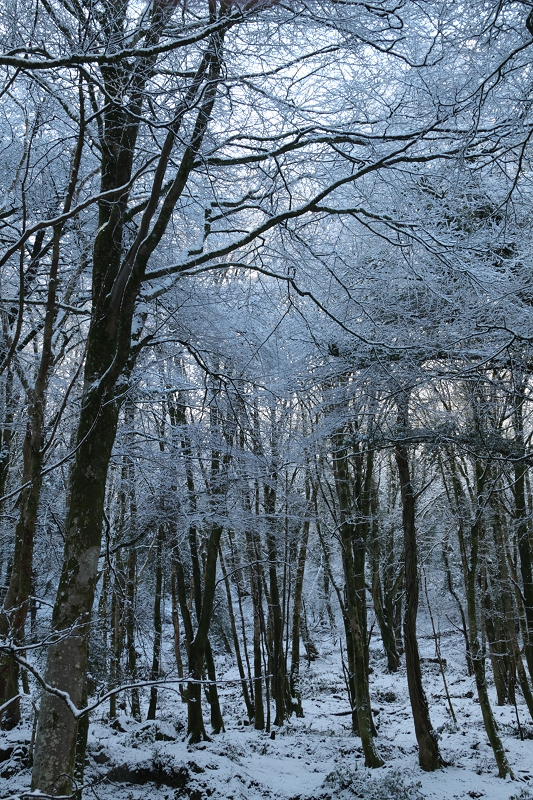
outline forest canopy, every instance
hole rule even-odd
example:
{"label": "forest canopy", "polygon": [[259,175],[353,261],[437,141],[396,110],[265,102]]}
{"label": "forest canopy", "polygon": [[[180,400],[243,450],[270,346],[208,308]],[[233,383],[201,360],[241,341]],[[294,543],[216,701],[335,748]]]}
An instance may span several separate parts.
{"label": "forest canopy", "polygon": [[445,767],[424,686],[417,621],[431,619],[451,717],[457,726],[429,598],[444,603],[462,642],[465,674],[471,675],[499,777],[514,777],[492,706],[522,704],[533,725],[532,316],[533,312],[531,163],[533,10],[524,2],[278,0],[6,0],[0,18],[0,724],[5,731],[31,723],[31,796],[81,796],[89,730],[96,711],[113,725],[122,711],[135,720],[156,719],[170,686],[187,710],[187,742],[198,743],[225,730],[219,694],[221,655],[232,657],[244,717],[258,731],[281,729],[292,716],[303,717],[302,670],[320,655],[313,630],[335,630],[353,733],[360,737],[365,766],[378,769],[386,762],[372,714],[370,648],[373,635],[391,675],[405,668],[420,768],[428,772]]}

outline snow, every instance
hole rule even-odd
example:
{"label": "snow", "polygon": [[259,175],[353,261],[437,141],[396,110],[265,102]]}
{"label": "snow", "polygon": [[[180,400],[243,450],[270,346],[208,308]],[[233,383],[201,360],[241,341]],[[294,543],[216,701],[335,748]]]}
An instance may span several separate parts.
{"label": "snow", "polygon": [[[387,766],[373,771],[366,769],[359,738],[351,735],[351,723],[338,648],[326,633],[318,644],[321,657],[308,666],[302,659],[301,674],[304,719],[291,718],[283,728],[275,729],[275,738],[244,723],[244,707],[237,682],[222,683],[219,692],[227,731],[198,746],[189,746],[185,739],[186,708],[175,691],[159,692],[158,721],[138,723],[123,715],[110,727],[103,708],[92,717],[85,776],[86,796],[102,800],[175,800],[179,798],[225,800],[347,800],[360,797],[370,800],[444,800],[478,798],[501,800],[533,798],[533,724],[524,705],[518,701],[518,712],[524,739],[520,739],[514,706],[497,707],[495,695],[492,691],[493,709],[516,780],[500,780],[484,729],[472,678],[467,677],[460,637],[452,631],[440,642],[447,662],[446,675],[458,724],[457,730],[451,720],[438,664],[423,662],[423,676],[433,724],[439,735],[442,754],[449,766],[435,773],[425,773],[419,768],[404,667],[395,676],[387,673],[379,641],[373,637],[371,648],[371,699],[378,733],[377,744]],[[5,798],[29,789],[30,772],[23,764],[31,732],[28,726],[0,735],[0,754],[14,745],[13,755],[0,763],[0,796]],[[225,669],[222,660],[219,664],[220,677],[228,682],[237,677],[234,666]],[[420,640],[422,657],[435,656],[430,638]],[[159,785],[145,781],[158,775]]]}

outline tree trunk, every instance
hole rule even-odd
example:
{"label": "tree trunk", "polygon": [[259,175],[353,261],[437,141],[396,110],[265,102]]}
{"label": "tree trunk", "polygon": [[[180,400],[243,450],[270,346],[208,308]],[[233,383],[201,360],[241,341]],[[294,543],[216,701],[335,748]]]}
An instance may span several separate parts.
{"label": "tree trunk", "polygon": [[514,475],[513,490],[515,505],[516,535],[520,560],[520,566],[522,581],[523,604],[526,620],[524,646],[524,651],[530,674],[531,679],[533,679],[533,580],[532,551],[525,496],[525,477],[527,470],[527,465],[522,462],[514,462]]}
{"label": "tree trunk", "polygon": [[[304,574],[307,554],[307,548],[309,536],[310,521],[308,517],[304,521],[298,556],[293,605],[291,662],[290,677],[290,690],[292,701],[292,709],[298,717],[303,718],[304,714],[301,699],[301,693],[299,685],[300,661],[300,635],[302,609]],[[306,495],[309,502],[309,492],[308,481],[306,481]]]}
{"label": "tree trunk", "polygon": [[497,705],[502,706],[514,702],[514,689],[515,677],[503,612],[500,607],[502,587],[498,587],[499,598],[500,602],[492,600],[491,592],[485,565],[481,576],[482,614],[481,619],[484,626],[489,649],[489,653],[497,696]]}
{"label": "tree trunk", "polygon": [[[135,644],[135,605],[136,583],[137,555],[135,546],[131,546],[128,556],[126,580],[125,615],[125,626],[126,640],[127,660],[129,678],[133,684],[137,681],[137,654]],[[134,687],[131,691],[131,713],[134,720],[141,721],[139,689]]]}
{"label": "tree trunk", "polygon": [[219,550],[219,559],[223,575],[228,605],[228,613],[229,615],[237,665],[240,677],[244,700],[248,717],[250,721],[254,718],[254,709],[253,704],[250,698],[241,652],[241,648],[236,625],[231,592],[231,587],[226,568],[223,556],[222,549]]}
{"label": "tree trunk", "polygon": [[[487,690],[485,668],[485,658],[479,635],[478,614],[478,604],[476,586],[479,579],[479,551],[483,536],[482,512],[485,500],[485,489],[486,471],[482,467],[480,461],[475,459],[475,483],[477,502],[470,528],[470,554],[468,554],[462,523],[457,527],[463,559],[463,565],[467,606],[467,615],[473,668],[479,702],[487,735],[495,756],[499,776],[503,778],[512,774],[498,731],[496,721],[493,715]],[[454,492],[459,514],[464,513],[465,505],[459,478],[453,469],[452,475],[454,486]]]}
{"label": "tree trunk", "polygon": [[455,590],[448,557],[448,544],[446,539],[443,543],[443,547],[442,552],[446,575],[446,583],[449,591],[456,603],[461,617],[462,627],[462,632],[465,642],[465,651],[468,675],[470,676],[474,675],[471,649],[466,618],[463,606],[460,599]]}
{"label": "tree trunk", "polygon": [[[123,645],[124,585],[122,566],[120,552],[116,553],[115,564],[113,572],[114,576],[114,583],[111,604],[111,648],[109,678],[109,683],[110,689],[114,689],[120,684],[121,678],[121,665]],[[111,720],[117,716],[117,695],[115,694],[110,697],[110,704],[109,713]]]}
{"label": "tree trunk", "polygon": [[[191,83],[185,104],[179,106],[161,152],[148,203],[143,213],[137,236],[125,257],[123,236],[130,185],[144,97],[143,90],[156,56],[141,56],[124,72],[124,64],[102,66],[103,79],[110,96],[122,91],[124,79],[131,79],[129,106],[118,103],[107,104],[103,111],[101,189],[107,195],[99,204],[98,227],[93,251],[92,308],[87,344],[84,391],[82,397],[74,464],[72,469],[63,566],[52,621],[59,638],[49,647],[45,677],[47,683],[69,693],[71,699],[78,708],[83,699],[86,676],[88,635],[97,577],[107,473],[118,422],[119,407],[131,367],[132,324],[136,302],[149,258],[165,233],[175,206],[185,187],[204,137],[213,108],[222,64],[224,31],[213,35],[197,74]],[[46,792],[52,787],[57,793],[69,793],[72,781],[77,728],[75,719],[63,701],[45,692],[42,700],[36,741],[32,785],[34,789]],[[182,119],[205,77],[206,82],[189,145],[185,149],[175,177],[155,220],[162,185]],[[147,38],[153,46],[161,36],[164,9],[158,5]],[[118,11],[112,25],[121,25]],[[127,13],[124,5],[119,13]]]}
{"label": "tree trunk", "polygon": [[207,544],[207,552],[201,608],[199,615],[197,632],[189,647],[188,717],[188,733],[190,742],[195,743],[208,738],[204,727],[201,706],[201,684],[210,624],[215,594],[217,557],[222,533],[222,527],[213,524]]}
{"label": "tree trunk", "polygon": [[12,369],[8,369],[6,375],[4,387],[4,407],[5,411],[3,424],[0,430],[0,497],[4,496],[6,488],[11,456],[11,451],[13,440],[13,425],[15,406],[13,394],[13,373]]}
{"label": "tree trunk", "polygon": [[[381,577],[381,547],[379,538],[380,534],[377,522],[377,508],[373,509],[373,522],[371,528],[370,560],[372,580],[371,589],[373,604],[380,631],[387,660],[387,668],[390,673],[395,673],[399,669],[400,661],[399,654],[397,649],[394,628],[393,607],[394,590],[397,586],[390,586],[387,598],[384,598]],[[373,494],[377,495],[375,489]]]}
{"label": "tree trunk", "polygon": [[212,731],[215,735],[225,731],[222,716],[216,680],[216,672],[213,654],[209,639],[207,639],[205,651],[205,660],[209,682],[207,689],[207,693],[210,706],[210,719]]}
{"label": "tree trunk", "polygon": [[[175,548],[178,546],[173,541],[171,553],[171,587],[172,609],[173,638],[175,659],[179,678],[183,678],[184,674],[183,665],[183,661],[181,651],[181,641],[179,617],[178,608],[179,610],[178,587],[178,566],[176,561]],[[183,701],[183,687],[180,683],[179,689]]]}
{"label": "tree trunk", "polygon": [[[161,648],[162,640],[162,621],[161,612],[162,590],[162,555],[164,535],[164,528],[161,523],[158,529],[156,547],[155,580],[154,605],[153,615],[154,629],[153,656],[150,680],[155,681],[159,679],[160,675]],[[156,716],[157,698],[158,694],[156,686],[151,686],[150,695],[150,700],[147,715],[147,720],[155,720]]]}
{"label": "tree trunk", "polygon": [[246,534],[250,564],[250,577],[253,611],[253,656],[254,678],[254,726],[256,730],[265,730],[265,718],[263,696],[263,677],[262,654],[262,636],[264,632],[264,625],[262,601],[262,585],[261,554],[259,548],[259,542],[250,534]]}
{"label": "tree trunk", "polygon": [[[419,595],[418,554],[415,521],[415,500],[411,479],[407,449],[404,445],[398,442],[395,448],[395,453],[399,476],[402,505],[402,517],[404,536],[405,584],[404,640],[408,686],[416,736],[419,748],[419,764],[424,771],[435,771],[443,765],[429,715],[429,709],[423,686],[416,630]],[[402,391],[398,404],[398,429],[406,431],[408,422],[408,394]]]}
{"label": "tree trunk", "polygon": [[[72,475],[71,503],[67,520],[64,562],[52,622],[55,630],[62,635],[49,647],[45,677],[47,683],[69,693],[72,702],[79,708],[84,697],[87,666],[87,652],[90,618],[97,578],[107,469],[115,434],[118,412],[117,404],[110,401],[102,408],[93,406],[89,400],[84,407],[80,424],[79,447]],[[77,722],[62,699],[45,692],[42,697],[34,759],[33,786],[47,792],[52,786],[58,793],[69,794],[72,787],[69,776],[73,774],[77,732]],[[94,435],[86,436],[92,426]],[[89,409],[94,412],[89,418]]]}
{"label": "tree trunk", "polygon": [[[267,556],[269,564],[269,588],[270,602],[269,611],[271,616],[272,628],[271,632],[272,640],[272,694],[275,705],[275,714],[274,725],[279,726],[283,725],[286,715],[285,693],[286,669],[283,636],[284,623],[282,613],[277,571],[278,556],[277,549],[276,532],[271,528],[274,524],[273,513],[269,513],[274,506],[265,497],[265,508],[267,520],[267,533],[266,537],[267,549]],[[272,491],[265,486],[265,495]]]}
{"label": "tree trunk", "polygon": [[[15,533],[15,549],[9,586],[4,602],[4,609],[0,616],[0,636],[6,637],[10,635],[15,645],[22,644],[31,586],[35,532],[42,482],[42,470],[46,397],[49,378],[54,359],[53,344],[54,328],[57,312],[56,304],[61,240],[64,224],[54,226],[52,237],[52,255],[48,281],[45,316],[40,360],[34,385],[27,393],[29,403],[26,430],[23,446],[23,484],[29,484],[21,493],[19,500],[20,511]],[[77,184],[85,133],[83,94],[80,90],[80,125],[77,143],[73,153],[72,166],[63,207],[64,213],[70,210]],[[0,706],[18,694],[18,666],[14,658],[3,654],[0,658]],[[19,701],[10,703],[1,721],[4,727],[13,727],[20,719]],[[2,465],[4,474],[7,466],[6,462]]]}
{"label": "tree trunk", "polygon": [[[366,588],[364,578],[364,571],[366,544],[363,528],[351,522],[356,514],[350,488],[351,480],[348,465],[348,456],[344,431],[337,431],[332,438],[333,446],[333,470],[337,497],[339,506],[340,531],[342,550],[342,559],[346,591],[344,606],[345,624],[347,628],[347,640],[349,671],[353,674],[353,689],[357,718],[357,726],[365,755],[365,765],[372,768],[381,767],[384,763],[376,749],[374,741],[374,728],[369,697],[368,652],[368,642],[366,630]],[[362,490],[360,485],[355,491],[358,497]]]}

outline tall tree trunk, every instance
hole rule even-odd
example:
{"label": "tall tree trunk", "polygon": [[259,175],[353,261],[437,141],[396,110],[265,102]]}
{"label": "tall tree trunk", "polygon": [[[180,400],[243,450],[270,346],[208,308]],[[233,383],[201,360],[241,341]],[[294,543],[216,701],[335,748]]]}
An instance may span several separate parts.
{"label": "tall tree trunk", "polygon": [[[372,523],[370,527],[370,563],[372,579],[371,590],[374,609],[380,630],[387,661],[387,668],[389,672],[394,673],[399,669],[400,661],[394,630],[393,607],[393,602],[400,576],[394,582],[390,578],[388,583],[393,584],[385,588],[386,596],[383,590],[381,575],[382,552],[378,519],[378,494],[376,485],[372,481]],[[393,541],[393,532],[391,537]]]}
{"label": "tall tree trunk", "polygon": [[[419,748],[419,762],[422,769],[429,772],[440,768],[443,764],[431,723],[428,704],[423,686],[416,630],[419,596],[418,554],[415,521],[415,498],[412,486],[407,448],[398,439],[395,449],[402,503],[402,519],[404,535],[405,583],[404,640],[408,686],[416,736]],[[398,428],[399,434],[407,432],[409,396],[407,392],[402,392],[398,401]]]}
{"label": "tall tree trunk", "polygon": [[[533,574],[532,547],[530,527],[528,523],[528,513],[526,503],[526,492],[525,481],[528,468],[527,463],[523,460],[515,459],[513,467],[514,473],[513,489],[515,512],[515,526],[522,581],[523,604],[526,620],[524,646],[525,655],[532,681],[533,679]],[[520,454],[524,454],[523,435],[522,407],[524,400],[523,396],[518,398],[514,416],[515,432]]]}
{"label": "tall tree trunk", "polygon": [[[237,598],[239,611],[240,629],[242,637],[244,656],[247,671],[249,692],[252,714],[251,720],[255,714],[254,703],[254,683],[252,677],[252,672],[248,644],[248,640],[246,628],[246,622],[243,605],[243,598],[245,594],[244,585],[244,571],[240,565],[240,558],[238,558],[235,548],[232,533],[228,531],[233,563],[238,565],[235,577],[236,579]],[[251,509],[250,505],[246,506]]]}
{"label": "tall tree trunk", "polygon": [[450,593],[457,605],[461,617],[462,627],[462,632],[465,643],[465,651],[468,675],[471,676],[474,674],[473,669],[472,656],[467,623],[463,605],[455,589],[451,570],[448,557],[448,541],[447,537],[443,543],[442,553],[446,576],[446,584]]}
{"label": "tall tree trunk", "polygon": [[[124,578],[120,551],[118,551],[115,558],[115,563],[113,572],[114,576],[114,582],[111,603],[111,650],[110,659],[109,682],[110,689],[114,689],[120,684],[121,678],[121,664],[124,638],[123,633],[124,605]],[[115,694],[110,697],[110,704],[109,713],[111,720],[117,716],[117,695]]]}
{"label": "tall tree trunk", "polygon": [[[366,542],[363,529],[352,521],[357,514],[351,491],[351,478],[348,465],[348,456],[345,430],[339,430],[333,436],[333,469],[339,512],[342,559],[346,591],[344,605],[345,624],[347,628],[347,641],[349,670],[353,673],[353,691],[357,716],[357,725],[363,748],[366,766],[373,768],[381,767],[384,763],[377,751],[374,740],[374,729],[369,698],[368,643],[366,632],[366,588],[364,578],[364,569],[366,549]],[[355,489],[356,497],[362,490],[360,485]]]}
{"label": "tall tree trunk", "polygon": [[[480,633],[478,621],[478,602],[476,586],[479,580],[479,553],[484,534],[483,523],[483,511],[486,500],[485,488],[486,472],[477,458],[474,463],[476,502],[470,526],[470,551],[469,553],[462,520],[458,526],[458,533],[463,565],[467,606],[467,614],[472,661],[479,702],[486,732],[494,754],[500,777],[513,776],[501,741],[493,714],[487,689],[485,669],[485,657],[480,639]],[[452,477],[457,510],[460,517],[465,514],[466,506],[463,489],[452,458]]]}
{"label": "tall tree trunk", "polygon": [[197,631],[189,647],[188,716],[188,733],[190,742],[195,743],[207,738],[203,722],[201,707],[201,683],[208,639],[208,634],[212,613],[215,594],[217,557],[223,527],[213,524],[207,544],[207,552],[204,576],[204,582],[201,609],[199,614]]}
{"label": "tall tree trunk", "polygon": [[265,730],[265,718],[263,696],[263,677],[262,654],[262,638],[264,631],[264,625],[262,601],[262,580],[261,555],[258,538],[247,532],[246,534],[250,567],[250,577],[253,612],[253,656],[254,678],[254,726],[256,730]]}
{"label": "tall tree trunk", "polygon": [[[124,79],[128,80],[129,106],[118,103],[107,104],[103,112],[101,188],[106,195],[99,205],[99,219],[93,254],[92,311],[87,343],[84,391],[82,397],[74,464],[72,469],[63,566],[52,619],[53,626],[59,635],[48,651],[45,681],[67,693],[78,708],[84,696],[86,678],[88,635],[98,571],[106,480],[124,386],[116,387],[120,380],[127,381],[131,360],[132,324],[136,302],[149,258],[165,233],[176,203],[183,192],[199,151],[213,108],[222,64],[224,31],[213,35],[197,74],[191,83],[184,105],[180,105],[161,152],[148,202],[142,216],[137,237],[125,257],[123,236],[129,193],[137,138],[142,111],[144,87],[157,56],[140,56],[124,75],[122,63],[101,67],[109,96],[121,95]],[[71,789],[78,723],[62,699],[45,692],[42,700],[35,748],[32,787],[45,793],[52,787],[56,792],[68,794]],[[189,144],[185,149],[173,182],[159,211],[160,192],[182,119],[205,77],[207,79]],[[163,4],[154,6],[152,26],[145,39],[152,46],[158,42],[166,17],[174,8]],[[111,24],[121,26],[121,21],[116,14]]]}
{"label": "tall tree trunk", "polygon": [[[274,726],[283,726],[287,713],[287,689],[286,656],[284,648],[284,622],[278,578],[278,520],[276,516],[278,481],[278,436],[275,409],[270,409],[270,435],[271,454],[268,460],[262,442],[257,408],[254,408],[253,431],[254,453],[264,462],[267,477],[263,484],[263,503],[265,518],[265,532],[266,558],[268,562],[268,590],[264,590],[268,605],[267,641],[269,641],[269,668],[272,676],[270,687],[275,706]],[[271,713],[268,708],[267,716]]]}
{"label": "tall tree trunk", "polygon": [[207,693],[210,706],[210,719],[212,731],[215,735],[225,731],[221,710],[216,679],[216,672],[214,658],[209,638],[206,643],[205,654],[205,660],[209,682],[207,689]]}
{"label": "tall tree trunk", "polygon": [[[82,412],[83,427],[78,438],[79,447],[72,475],[71,502],[66,529],[67,534],[63,566],[52,622],[55,630],[61,634],[49,648],[45,676],[46,683],[67,692],[75,706],[80,707],[84,696],[87,667],[87,648],[91,612],[98,573],[103,508],[108,464],[115,435],[118,412],[117,404],[111,401],[96,409],[89,401]],[[69,794],[71,790],[71,779],[66,777],[73,774],[77,732],[77,721],[60,698],[45,692],[42,697],[34,759],[34,787],[46,791],[54,785],[59,793]],[[86,436],[92,427],[94,435]],[[90,407],[94,413],[89,417]]]}
{"label": "tall tree trunk", "polygon": [[[178,675],[179,678],[183,678],[184,674],[183,665],[183,661],[181,651],[181,639],[179,617],[178,608],[179,610],[178,585],[178,568],[175,551],[176,543],[172,543],[171,558],[171,587],[172,609],[172,615],[174,651]],[[179,689],[183,699],[183,688],[181,683]]]}
{"label": "tall tree trunk", "polygon": [[4,388],[4,418],[2,426],[0,429],[0,497],[3,497],[6,491],[7,482],[9,471],[13,438],[13,427],[15,404],[13,393],[13,382],[14,378],[12,369],[8,369],[6,373]]}
{"label": "tall tree trunk", "polygon": [[[500,509],[498,504],[495,510],[493,528],[495,544],[495,550],[498,564],[499,582],[501,587],[504,611],[504,622],[506,631],[505,640],[510,652],[509,656],[517,675],[519,684],[531,718],[533,721],[533,694],[523,660],[518,639],[518,634],[513,595],[520,597],[518,583],[511,577],[509,565],[509,544],[507,532],[504,530],[502,509]],[[520,609],[517,615],[520,619]]]}
{"label": "tall tree trunk", "polygon": [[250,696],[243,663],[239,638],[236,625],[231,592],[231,587],[223,556],[222,549],[219,550],[219,558],[225,585],[228,605],[228,609],[237,665],[240,677],[244,700],[248,717],[250,721],[254,718],[254,708]]}
{"label": "tall tree trunk", "polygon": [[[162,557],[164,534],[164,527],[161,523],[158,528],[156,547],[155,574],[154,608],[153,613],[154,632],[153,655],[150,679],[152,681],[158,680],[160,676],[160,671],[162,635],[162,620],[161,613],[163,573],[162,561]],[[150,699],[147,717],[148,720],[155,720],[158,694],[156,686],[152,686],[150,692]]]}
{"label": "tall tree trunk", "polygon": [[[129,509],[128,539],[132,544],[128,545],[127,561],[125,570],[124,609],[124,627],[128,678],[131,683],[137,682],[137,654],[135,642],[136,616],[135,612],[137,580],[137,550],[134,543],[138,537],[137,524],[137,506],[135,480],[135,468],[133,459],[128,452],[124,461],[122,473],[122,493],[124,505],[123,524],[124,530],[126,519],[126,513]],[[124,424],[126,428],[127,440],[133,444],[135,416],[135,404],[129,395],[124,404]],[[141,721],[141,716],[139,689],[134,686],[131,690],[131,713],[134,720]]]}
{"label": "tall tree trunk", "polygon": [[481,571],[481,594],[482,600],[481,609],[482,613],[481,620],[484,627],[489,648],[489,653],[497,696],[497,705],[501,706],[514,702],[514,686],[515,680],[514,667],[506,630],[504,613],[501,607],[502,597],[502,589],[501,584],[493,594],[489,583],[486,564]]}
{"label": "tall tree trunk", "polygon": [[306,499],[306,517],[303,522],[301,539],[299,545],[293,605],[291,662],[290,677],[290,689],[291,697],[297,701],[292,700],[292,709],[298,718],[304,716],[301,699],[301,692],[299,684],[300,664],[300,634],[302,610],[304,576],[310,527],[311,499],[309,478],[306,477],[305,485]]}
{"label": "tall tree trunk", "polygon": [[[267,546],[267,556],[269,564],[269,588],[270,602],[269,611],[271,616],[272,628],[271,632],[272,640],[272,694],[275,705],[275,714],[274,725],[279,726],[283,725],[286,716],[285,691],[286,670],[283,637],[284,623],[282,613],[277,571],[278,556],[277,551],[276,533],[271,529],[268,529],[266,538]],[[267,516],[267,527],[271,527]]]}
{"label": "tall tree trunk", "polygon": [[[130,546],[128,557],[126,577],[125,604],[125,627],[126,639],[127,661],[129,678],[133,684],[137,681],[137,653],[135,645],[135,604],[136,586],[137,554],[135,546]],[[140,700],[138,688],[134,687],[131,691],[131,713],[133,718],[139,722],[141,719]]]}
{"label": "tall tree trunk", "polygon": [[[19,517],[15,532],[15,545],[12,570],[2,613],[0,613],[0,637],[11,637],[15,646],[23,643],[24,629],[29,607],[35,533],[42,482],[42,471],[46,398],[49,377],[54,358],[53,345],[54,328],[57,312],[56,300],[57,295],[61,240],[64,224],[59,224],[54,227],[52,235],[52,258],[49,272],[45,315],[41,348],[41,356],[34,385],[27,388],[28,407],[26,429],[23,445],[23,482],[25,486],[19,497]],[[80,88],[80,125],[77,143],[73,153],[72,166],[63,207],[65,213],[70,210],[77,185],[85,134],[83,93]],[[0,656],[0,706],[18,695],[18,665],[15,659],[7,653]],[[10,703],[1,719],[3,727],[10,728],[20,721],[20,706],[17,700]],[[2,478],[8,465],[6,461],[3,465]]]}

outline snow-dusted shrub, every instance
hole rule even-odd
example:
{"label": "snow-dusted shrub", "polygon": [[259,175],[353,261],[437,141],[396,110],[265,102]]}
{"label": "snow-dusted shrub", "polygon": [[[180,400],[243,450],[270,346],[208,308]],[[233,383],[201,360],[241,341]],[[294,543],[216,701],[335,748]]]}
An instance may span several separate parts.
{"label": "snow-dusted shrub", "polygon": [[418,782],[412,781],[396,770],[390,771],[380,770],[373,772],[366,770],[353,770],[341,767],[328,775],[323,783],[325,788],[334,789],[337,797],[341,794],[342,798],[364,798],[364,800],[424,800],[420,790],[422,785]]}
{"label": "snow-dusted shrub", "polygon": [[530,789],[523,787],[516,793],[510,796],[509,800],[533,800],[533,795]]}
{"label": "snow-dusted shrub", "polygon": [[390,689],[383,689],[381,690],[377,690],[376,694],[376,698],[378,702],[389,703],[394,703],[398,701],[397,693]]}

